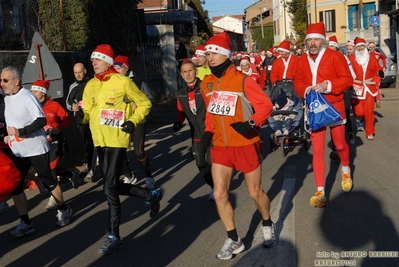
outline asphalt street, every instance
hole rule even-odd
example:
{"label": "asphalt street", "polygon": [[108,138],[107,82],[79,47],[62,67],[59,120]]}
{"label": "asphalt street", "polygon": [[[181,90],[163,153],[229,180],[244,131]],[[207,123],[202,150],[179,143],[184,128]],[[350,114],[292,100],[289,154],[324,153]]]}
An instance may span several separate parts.
{"label": "asphalt street", "polygon": [[[233,178],[230,197],[234,207],[237,229],[246,246],[246,250],[227,261],[216,260],[215,255],[225,242],[226,234],[217,214],[214,202],[208,201],[209,188],[200,176],[190,153],[190,137],[189,128],[186,124],[180,132],[174,133],[171,124],[152,124],[147,127],[146,151],[151,160],[151,166],[157,185],[165,191],[160,213],[152,220],[142,200],[131,197],[122,197],[122,216],[121,233],[125,246],[112,255],[99,256],[96,252],[104,242],[108,214],[101,179],[94,183],[83,184],[75,190],[69,182],[63,183],[64,196],[74,212],[70,225],[60,228],[55,227],[56,211],[45,211],[48,193],[40,195],[38,190],[26,191],[29,201],[29,213],[36,231],[33,235],[17,238],[11,237],[8,232],[19,223],[19,219],[12,200],[8,200],[11,210],[0,216],[0,266],[90,266],[94,267],[109,266],[183,266],[219,266],[290,266],[306,267],[317,266],[399,266],[399,209],[398,205],[399,141],[399,88],[385,88],[381,91],[385,96],[381,101],[381,108],[375,109],[376,123],[376,137],[374,141],[367,141],[364,132],[357,133],[355,144],[350,146],[354,185],[353,191],[346,193],[342,191],[340,183],[340,163],[329,159],[330,150],[326,149],[326,190],[328,205],[323,210],[309,206],[309,199],[316,192],[311,165],[313,147],[306,151],[303,146],[298,146],[284,158],[280,150],[271,152],[269,142],[270,129],[266,124],[261,130],[264,159],[263,165],[263,187],[271,199],[271,216],[277,227],[278,245],[270,250],[262,248],[260,226],[261,218],[247,192],[242,173],[237,173]],[[130,162],[141,186],[145,184],[144,174],[130,151]]]}

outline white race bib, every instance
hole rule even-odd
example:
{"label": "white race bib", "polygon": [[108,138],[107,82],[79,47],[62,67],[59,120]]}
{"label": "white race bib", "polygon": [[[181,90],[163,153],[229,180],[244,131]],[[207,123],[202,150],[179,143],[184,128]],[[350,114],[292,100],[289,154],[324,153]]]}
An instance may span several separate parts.
{"label": "white race bib", "polygon": [[121,126],[124,122],[124,118],[125,112],[121,110],[107,109],[101,109],[100,112],[100,125],[103,125],[116,128],[121,128]]}
{"label": "white race bib", "polygon": [[218,92],[214,91],[210,99],[210,103],[209,103],[207,111],[213,114],[227,116],[235,116],[236,109],[236,105],[238,97],[237,95],[222,92]]}

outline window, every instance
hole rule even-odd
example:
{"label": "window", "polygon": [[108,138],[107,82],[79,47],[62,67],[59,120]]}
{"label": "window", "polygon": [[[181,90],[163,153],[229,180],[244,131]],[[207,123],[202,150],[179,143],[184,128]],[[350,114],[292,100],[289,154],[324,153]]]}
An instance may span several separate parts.
{"label": "window", "polygon": [[359,5],[352,5],[354,6],[349,6],[348,11],[348,20],[349,24],[348,26],[350,31],[352,31],[354,29],[358,29],[360,28],[359,23],[360,23],[359,10]]}
{"label": "window", "polygon": [[373,26],[370,25],[370,20],[372,16],[376,15],[376,10],[375,3],[366,3],[368,4],[364,4],[363,11],[363,27],[366,29]]}
{"label": "window", "polygon": [[[363,11],[361,11],[361,6],[359,5],[355,5],[349,6],[348,10],[349,30],[358,29],[362,28],[367,29],[373,26],[371,26],[369,21],[372,16],[376,15],[376,8],[375,3],[365,3],[367,4],[363,4]],[[361,18],[360,14],[363,14],[363,19],[361,23]]]}
{"label": "window", "polygon": [[336,25],[335,18],[335,10],[325,10],[319,12],[320,20],[324,22],[326,31],[327,33],[331,32],[335,32],[336,28],[335,23]]}

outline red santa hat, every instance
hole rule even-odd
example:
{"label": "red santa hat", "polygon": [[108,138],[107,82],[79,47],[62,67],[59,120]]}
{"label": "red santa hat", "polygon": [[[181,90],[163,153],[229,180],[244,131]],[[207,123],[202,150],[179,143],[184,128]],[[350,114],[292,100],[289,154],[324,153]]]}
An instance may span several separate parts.
{"label": "red santa hat", "polygon": [[325,27],[323,22],[318,22],[320,23],[309,24],[308,26],[306,35],[305,40],[307,39],[314,38],[326,39],[325,31]]}
{"label": "red santa hat", "polygon": [[376,43],[374,42],[369,42],[368,47],[372,46],[376,47]]}
{"label": "red santa hat", "polygon": [[113,61],[114,61],[113,65],[119,65],[117,66],[121,67],[125,64],[128,68],[130,64],[129,63],[129,58],[126,56],[120,55],[116,57]]}
{"label": "red santa hat", "polygon": [[272,55],[273,53],[273,47],[272,47],[268,49],[266,53]]}
{"label": "red santa hat", "polygon": [[329,37],[329,41],[328,45],[331,46],[335,46],[333,47],[339,48],[339,46],[337,38],[335,35],[333,35]]}
{"label": "red santa hat", "polygon": [[250,64],[250,61],[248,57],[243,57],[240,61],[240,66],[244,64]]}
{"label": "red santa hat", "polygon": [[198,55],[206,57],[204,56],[206,56],[205,53],[205,46],[203,45],[198,45],[196,48],[195,54]]}
{"label": "red santa hat", "polygon": [[39,91],[45,94],[47,94],[48,88],[49,90],[50,83],[49,81],[43,80],[38,80],[34,81],[31,87],[31,91]]}
{"label": "red santa hat", "polygon": [[228,57],[230,57],[231,53],[230,43],[230,39],[229,35],[225,32],[222,32],[211,37],[207,42],[205,46],[205,52],[211,52],[224,55]]}
{"label": "red santa hat", "polygon": [[355,47],[357,47],[361,45],[362,45],[366,46],[366,42],[364,38],[358,37],[356,37],[354,43],[355,43]]}
{"label": "red santa hat", "polygon": [[111,65],[113,65],[114,52],[110,45],[106,44],[101,44],[96,47],[91,56],[91,59],[95,58],[98,59],[102,60],[110,64]]}
{"label": "red santa hat", "polygon": [[282,41],[279,45],[277,49],[279,51],[288,52],[289,54],[290,50],[290,46],[291,42],[287,40],[283,40],[285,41]]}

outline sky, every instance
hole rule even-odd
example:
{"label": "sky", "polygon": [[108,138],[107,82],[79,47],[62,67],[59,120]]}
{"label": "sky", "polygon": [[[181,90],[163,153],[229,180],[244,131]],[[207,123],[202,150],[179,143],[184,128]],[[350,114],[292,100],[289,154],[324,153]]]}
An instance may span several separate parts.
{"label": "sky", "polygon": [[211,18],[216,16],[229,15],[233,15],[244,14],[244,9],[256,2],[259,0],[205,0],[205,5],[202,5],[205,10],[208,10],[209,17]]}

